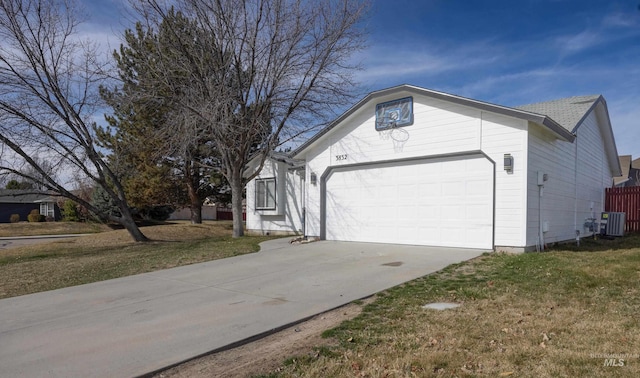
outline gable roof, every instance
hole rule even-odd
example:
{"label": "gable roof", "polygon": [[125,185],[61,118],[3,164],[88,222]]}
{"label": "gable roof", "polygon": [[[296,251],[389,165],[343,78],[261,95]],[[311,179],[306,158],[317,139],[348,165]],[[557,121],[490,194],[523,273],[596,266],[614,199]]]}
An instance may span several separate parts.
{"label": "gable roof", "polygon": [[588,115],[591,109],[595,107],[599,100],[603,99],[601,95],[588,95],[586,96],[577,96],[550,101],[524,105],[514,107],[517,109],[548,116],[557,122],[568,131],[574,133],[576,129]]}
{"label": "gable roof", "polygon": [[618,157],[621,168],[621,175],[619,176],[613,177],[613,181],[615,186],[617,186],[626,182],[630,180],[629,176],[631,165],[631,155],[622,155]]}
{"label": "gable roof", "polygon": [[415,86],[405,84],[394,87],[372,92],[367,95],[323,129],[293,151],[289,156],[294,159],[300,159],[303,152],[370,101],[380,97],[401,93],[409,93],[437,99],[482,110],[525,120],[545,127],[561,139],[570,142],[574,142],[577,130],[586,118],[597,109],[596,115],[601,128],[603,141],[610,168],[613,175],[620,174],[620,165],[606,102],[601,95],[578,96],[556,100],[514,107],[509,107],[486,102]]}
{"label": "gable roof", "polygon": [[[538,113],[530,110],[504,106],[428,89],[405,84],[377,91],[371,92],[331,123],[293,151],[290,156],[295,157],[302,152],[316,141],[326,134],[368,102],[376,98],[389,95],[400,92],[407,92],[454,103],[525,120],[544,126],[561,138],[567,141],[573,142],[575,136],[569,128],[561,124],[547,114]],[[591,104],[590,108],[596,105]]]}
{"label": "gable roof", "polygon": [[0,189],[0,203],[30,203],[51,202],[55,202],[55,200],[51,194],[44,192],[36,193],[32,190],[24,190],[4,189]]}

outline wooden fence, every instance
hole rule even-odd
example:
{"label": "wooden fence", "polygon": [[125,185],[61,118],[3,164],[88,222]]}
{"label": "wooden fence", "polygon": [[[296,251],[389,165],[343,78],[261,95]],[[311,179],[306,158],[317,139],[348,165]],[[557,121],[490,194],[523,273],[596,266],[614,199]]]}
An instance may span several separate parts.
{"label": "wooden fence", "polygon": [[[216,220],[233,220],[232,209],[230,208],[218,207],[217,210]],[[243,221],[246,221],[246,213],[243,208],[243,215],[242,213]]]}
{"label": "wooden fence", "polygon": [[610,188],[606,189],[605,202],[605,211],[610,212],[626,212],[626,217],[625,232],[640,232],[640,187],[624,187],[622,188]]}

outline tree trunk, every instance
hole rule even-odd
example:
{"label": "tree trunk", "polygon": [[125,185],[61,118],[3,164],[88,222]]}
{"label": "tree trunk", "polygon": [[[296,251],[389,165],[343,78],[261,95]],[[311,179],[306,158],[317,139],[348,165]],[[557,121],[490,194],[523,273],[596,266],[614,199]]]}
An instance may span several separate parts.
{"label": "tree trunk", "polygon": [[202,224],[202,205],[198,198],[198,200],[194,202],[192,198],[191,206],[190,204],[191,216],[191,223],[194,224]]}
{"label": "tree trunk", "polygon": [[127,230],[136,242],[146,242],[150,240],[141,232],[139,228],[131,217],[127,218],[122,217],[121,222],[120,222]]}
{"label": "tree trunk", "polygon": [[117,220],[117,222],[124,226],[132,237],[136,242],[145,242],[149,240],[140,230],[134,220],[130,210],[126,203],[122,202],[118,205],[121,215]]}
{"label": "tree trunk", "polygon": [[241,172],[235,172],[230,176],[229,184],[231,188],[232,200],[233,230],[233,237],[240,237],[244,235],[244,225],[243,218],[242,199],[243,185]]}
{"label": "tree trunk", "polygon": [[190,200],[191,222],[193,224],[202,224],[202,202],[197,192],[197,184],[194,185],[193,180],[188,180],[187,184],[188,190],[188,195]]}

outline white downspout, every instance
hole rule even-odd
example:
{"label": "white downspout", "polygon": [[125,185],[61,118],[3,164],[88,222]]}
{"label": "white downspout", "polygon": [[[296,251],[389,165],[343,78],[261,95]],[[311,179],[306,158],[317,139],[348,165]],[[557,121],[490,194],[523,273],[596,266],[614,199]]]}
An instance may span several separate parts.
{"label": "white downspout", "polygon": [[544,238],[543,224],[542,211],[542,203],[544,188],[544,173],[538,170],[537,175],[537,182],[539,190],[539,202],[538,206],[539,226],[539,234],[538,241],[539,245],[537,251],[544,251],[544,243],[545,245]]}
{"label": "white downspout", "polygon": [[543,227],[543,223],[541,214],[542,210],[543,185],[538,184],[539,192],[539,207],[538,211],[539,215],[539,238],[538,236],[539,243],[538,252],[543,251],[544,251],[544,242]]}

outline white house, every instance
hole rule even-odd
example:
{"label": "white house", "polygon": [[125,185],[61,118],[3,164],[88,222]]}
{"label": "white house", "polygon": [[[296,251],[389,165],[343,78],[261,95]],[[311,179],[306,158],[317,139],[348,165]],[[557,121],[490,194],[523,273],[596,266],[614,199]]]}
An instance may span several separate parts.
{"label": "white house", "polygon": [[265,164],[259,176],[247,184],[247,230],[254,233],[292,233],[329,240],[408,244],[520,251],[534,250],[550,243],[592,234],[588,224],[604,210],[604,191],[621,172],[606,103],[602,96],[581,96],[512,108],[408,85],[404,85],[370,93],[331,124],[290,154],[274,154]]}

